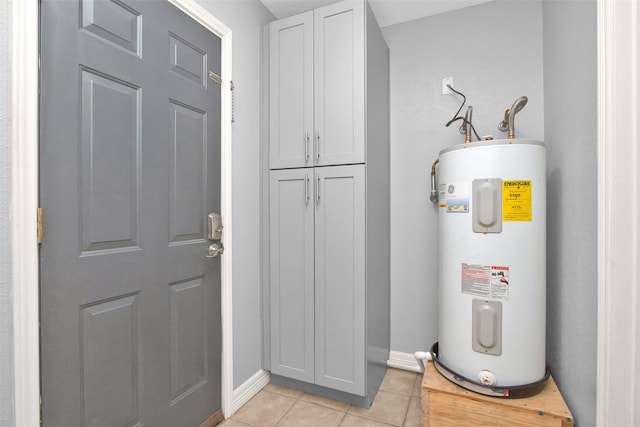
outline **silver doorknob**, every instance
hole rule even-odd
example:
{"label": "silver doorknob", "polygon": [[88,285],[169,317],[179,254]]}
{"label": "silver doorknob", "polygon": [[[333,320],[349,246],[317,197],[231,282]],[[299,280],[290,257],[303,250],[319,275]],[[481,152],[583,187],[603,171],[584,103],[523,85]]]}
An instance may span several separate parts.
{"label": "silver doorknob", "polygon": [[224,248],[222,244],[223,243],[215,242],[209,246],[207,258],[214,258],[218,256],[219,255],[224,253]]}

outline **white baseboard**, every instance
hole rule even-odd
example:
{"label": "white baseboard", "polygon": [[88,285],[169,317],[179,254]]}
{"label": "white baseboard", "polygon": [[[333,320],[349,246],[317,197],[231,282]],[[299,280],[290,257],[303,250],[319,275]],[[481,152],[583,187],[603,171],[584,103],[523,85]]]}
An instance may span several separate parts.
{"label": "white baseboard", "polygon": [[238,410],[261,390],[270,382],[270,376],[268,371],[264,370],[261,370],[257,372],[240,386],[233,391],[233,413],[229,414],[225,414],[225,418],[229,418],[234,413]]}
{"label": "white baseboard", "polygon": [[406,353],[395,351],[389,351],[389,358],[387,362],[387,366],[389,367],[406,370],[414,372],[422,373],[423,369],[415,358],[413,353]]}

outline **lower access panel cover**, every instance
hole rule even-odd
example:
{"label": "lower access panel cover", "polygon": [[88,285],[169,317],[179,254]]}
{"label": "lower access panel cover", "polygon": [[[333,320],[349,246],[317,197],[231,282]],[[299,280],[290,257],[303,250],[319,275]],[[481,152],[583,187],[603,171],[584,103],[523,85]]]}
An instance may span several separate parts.
{"label": "lower access panel cover", "polygon": [[487,354],[498,355],[502,354],[502,303],[499,301],[492,301],[477,299],[473,299],[472,304],[472,346],[474,351]]}

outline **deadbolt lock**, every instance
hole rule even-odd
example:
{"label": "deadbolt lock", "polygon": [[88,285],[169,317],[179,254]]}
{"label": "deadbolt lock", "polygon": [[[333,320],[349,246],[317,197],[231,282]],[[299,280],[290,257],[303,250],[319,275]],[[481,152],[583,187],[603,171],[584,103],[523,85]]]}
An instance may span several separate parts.
{"label": "deadbolt lock", "polygon": [[208,240],[220,240],[222,236],[222,232],[223,228],[221,215],[217,213],[210,213],[208,216]]}

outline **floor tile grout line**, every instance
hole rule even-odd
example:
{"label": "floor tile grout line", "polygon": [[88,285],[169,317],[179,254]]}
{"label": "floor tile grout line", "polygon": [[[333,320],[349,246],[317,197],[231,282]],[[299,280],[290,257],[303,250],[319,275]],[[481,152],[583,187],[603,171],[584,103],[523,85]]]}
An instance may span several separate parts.
{"label": "floor tile grout line", "polygon": [[273,426],[276,427],[280,424],[295,405],[299,402],[306,404],[317,406],[323,409],[327,409],[342,413],[342,417],[338,423],[338,427],[342,424],[347,413],[339,409],[334,408],[323,405],[318,403],[301,400],[305,393],[302,393],[295,401],[289,409]]}
{"label": "floor tile grout line", "polygon": [[408,398],[407,405],[404,416],[402,422],[398,425],[394,424],[393,422],[389,422],[378,418],[372,417],[362,414],[357,413],[349,412],[348,413],[359,418],[393,426],[396,427],[402,427],[406,419],[406,415],[407,415],[412,396],[401,393],[395,391],[387,390],[381,390],[388,393],[405,398]]}
{"label": "floor tile grout line", "polygon": [[342,402],[337,400],[318,395],[311,393],[305,393],[307,392],[300,394],[299,400],[301,400],[306,403],[311,403],[324,408],[335,410],[341,412],[348,413],[349,409],[354,405],[350,404],[349,404],[347,408],[343,410],[343,409],[336,408],[332,406],[330,406],[317,402],[310,401],[302,399],[305,395],[306,394],[308,394],[312,396],[321,397],[329,400],[333,400],[337,402]]}
{"label": "floor tile grout line", "polygon": [[338,427],[342,426],[347,415],[347,413],[345,412],[342,413],[342,418],[340,420],[338,424]]}
{"label": "floor tile grout line", "polygon": [[291,410],[295,405],[298,401],[299,398],[296,398],[293,403],[288,409],[273,425],[273,427],[277,427]]}
{"label": "floor tile grout line", "polygon": [[409,398],[406,410],[405,411],[404,416],[400,425],[401,427],[405,425],[410,407],[411,407],[411,400],[413,397],[414,396],[409,396]]}

